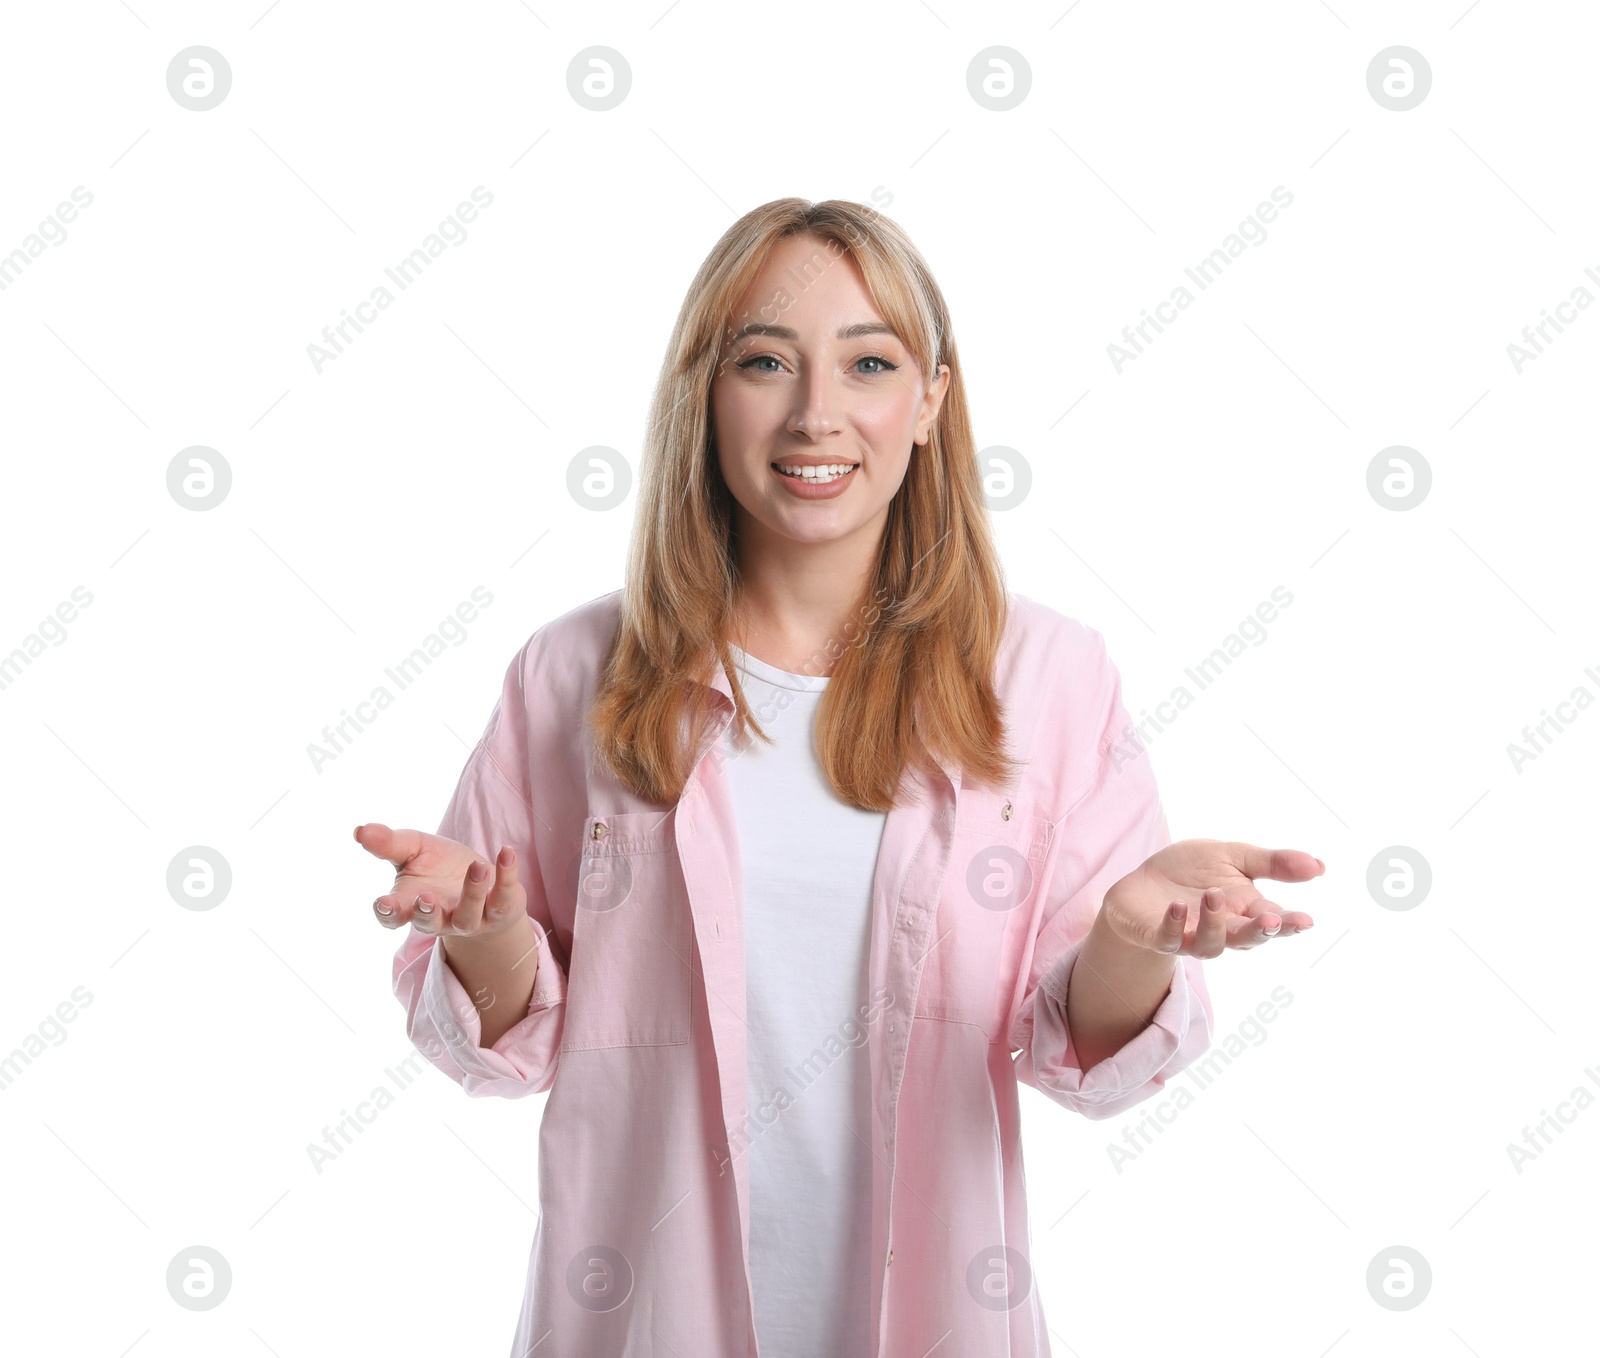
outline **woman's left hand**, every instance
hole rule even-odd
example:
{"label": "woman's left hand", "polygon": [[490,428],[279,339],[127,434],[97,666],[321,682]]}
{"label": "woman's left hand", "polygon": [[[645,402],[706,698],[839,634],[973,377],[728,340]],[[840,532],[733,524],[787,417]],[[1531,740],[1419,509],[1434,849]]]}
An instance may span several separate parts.
{"label": "woman's left hand", "polygon": [[1216,957],[1226,948],[1249,949],[1273,938],[1294,936],[1313,927],[1309,914],[1284,910],[1255,889],[1254,878],[1297,883],[1320,876],[1326,866],[1311,854],[1295,850],[1271,850],[1248,844],[1195,838],[1168,845],[1110,887],[1095,924],[1123,942],[1158,953]]}

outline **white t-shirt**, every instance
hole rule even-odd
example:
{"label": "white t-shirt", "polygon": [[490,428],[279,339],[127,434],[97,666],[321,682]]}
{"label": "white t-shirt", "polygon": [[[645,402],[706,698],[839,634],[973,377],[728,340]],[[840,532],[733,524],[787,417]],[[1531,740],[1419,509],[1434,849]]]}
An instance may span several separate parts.
{"label": "white t-shirt", "polygon": [[733,647],[745,696],[773,746],[754,738],[742,752],[725,733],[723,740],[743,868],[749,1112],[750,1257],[756,1328],[763,1358],[867,1358],[871,1348],[869,1308],[871,1154],[870,1089],[865,1011],[871,887],[885,816],[841,802],[825,780],[813,743],[814,719],[828,679],[783,671]]}

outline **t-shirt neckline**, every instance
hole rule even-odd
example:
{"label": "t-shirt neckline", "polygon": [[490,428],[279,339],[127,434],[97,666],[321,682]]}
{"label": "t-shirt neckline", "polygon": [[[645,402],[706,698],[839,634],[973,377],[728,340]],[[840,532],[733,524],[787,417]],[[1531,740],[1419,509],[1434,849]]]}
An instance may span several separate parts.
{"label": "t-shirt neckline", "polygon": [[729,642],[729,648],[735,663],[740,669],[772,685],[794,691],[807,692],[818,692],[828,685],[829,677],[799,674],[778,668],[746,652],[736,644]]}

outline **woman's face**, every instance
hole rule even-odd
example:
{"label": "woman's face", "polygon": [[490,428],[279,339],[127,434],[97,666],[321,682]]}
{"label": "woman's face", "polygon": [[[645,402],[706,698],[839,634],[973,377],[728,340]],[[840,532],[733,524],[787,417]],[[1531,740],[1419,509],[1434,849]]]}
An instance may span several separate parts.
{"label": "woman's face", "polygon": [[711,387],[711,415],[720,470],[738,506],[742,542],[766,534],[795,543],[818,544],[862,536],[875,544],[881,534],[890,502],[907,472],[913,444],[926,444],[949,380],[949,366],[941,364],[932,384],[926,384],[907,347],[890,330],[872,302],[854,259],[813,236],[795,236],[779,242],[737,307]]}

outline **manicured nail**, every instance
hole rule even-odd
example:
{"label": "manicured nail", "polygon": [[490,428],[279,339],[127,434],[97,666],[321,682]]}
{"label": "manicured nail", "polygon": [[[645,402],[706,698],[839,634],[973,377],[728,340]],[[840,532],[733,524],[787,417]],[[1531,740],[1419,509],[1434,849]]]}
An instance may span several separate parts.
{"label": "manicured nail", "polygon": [[385,916],[389,916],[393,914],[393,910],[390,906],[383,904],[381,898],[374,902],[375,907],[379,913]]}
{"label": "manicured nail", "polygon": [[417,905],[417,910],[421,913],[428,914],[433,911],[433,904],[419,897]]}

